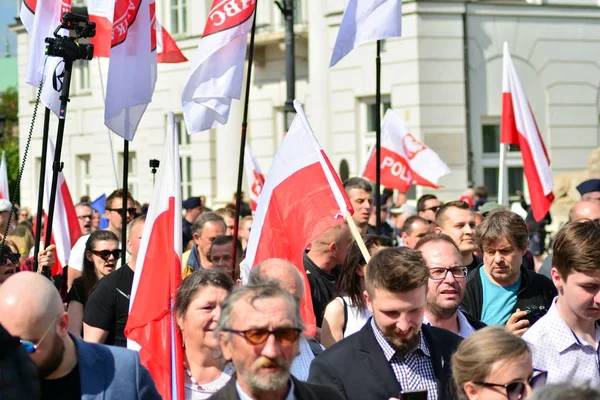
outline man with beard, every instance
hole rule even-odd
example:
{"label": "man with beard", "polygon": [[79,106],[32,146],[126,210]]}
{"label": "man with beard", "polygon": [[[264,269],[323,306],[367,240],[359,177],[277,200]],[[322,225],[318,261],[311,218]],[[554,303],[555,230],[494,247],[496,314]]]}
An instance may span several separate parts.
{"label": "man with beard", "polygon": [[554,244],[554,254],[551,273],[554,284],[558,290],[558,296],[552,303],[547,314],[543,317],[522,336],[527,341],[533,351],[533,367],[548,372],[548,383],[570,382],[576,384],[588,384],[595,387],[600,386],[600,377],[598,371],[598,343],[600,339],[600,328],[597,323],[600,318],[600,248],[597,241],[600,236],[600,224],[596,221],[587,220],[568,224],[558,232]]}
{"label": "man with beard", "polygon": [[367,267],[365,281],[366,286],[365,299],[373,316],[359,332],[331,346],[312,362],[308,382],[334,385],[347,400],[379,399],[397,398],[400,392],[426,391],[428,400],[456,399],[451,373],[451,357],[462,339],[452,332],[422,324],[425,309],[429,271],[420,252],[406,248],[384,248],[373,256]]}
{"label": "man with beard", "polygon": [[556,294],[556,289],[549,279],[523,267],[523,258],[529,245],[528,229],[523,219],[517,214],[507,210],[499,209],[488,214],[476,230],[475,241],[481,246],[483,253],[483,265],[474,270],[469,276],[462,305],[469,314],[488,325],[506,324],[506,328],[511,332],[521,336],[535,320],[531,318],[546,312]]}
{"label": "man with beard", "polygon": [[290,365],[298,352],[298,340],[304,327],[300,316],[298,304],[292,295],[273,282],[238,287],[221,306],[221,315],[215,332],[219,337],[221,348],[225,359],[233,362],[236,370],[236,377],[231,379],[228,384],[210,398],[215,400],[260,399],[271,399],[275,400],[294,399],[300,400],[313,399],[341,399],[340,394],[330,387],[305,383],[298,380],[290,374]]}
{"label": "man with beard", "polygon": [[68,315],[65,311],[60,296],[50,281],[41,275],[30,272],[22,272],[13,277],[0,287],[0,322],[11,335],[19,337],[22,345],[37,367],[41,382],[42,400],[58,399],[65,400],[88,398],[100,398],[126,400],[143,399],[152,400],[160,398],[150,375],[140,363],[138,353],[129,350],[95,344],[86,343],[68,333]]}
{"label": "man with beard", "polygon": [[474,237],[476,229],[476,225],[475,214],[466,202],[462,201],[452,201],[441,206],[435,218],[436,232],[448,235],[454,242],[458,248],[462,258],[461,265],[466,267],[469,273],[478,267],[482,263],[482,259],[473,254],[476,248]]}
{"label": "man with beard", "polygon": [[424,236],[417,245],[416,250],[421,251],[429,269],[429,279],[427,293],[427,303],[423,323],[429,325],[448,330],[464,338],[468,337],[477,330],[486,326],[458,308],[464,296],[466,282],[467,268],[461,265],[462,259],[459,250],[453,240],[445,234],[436,233]]}

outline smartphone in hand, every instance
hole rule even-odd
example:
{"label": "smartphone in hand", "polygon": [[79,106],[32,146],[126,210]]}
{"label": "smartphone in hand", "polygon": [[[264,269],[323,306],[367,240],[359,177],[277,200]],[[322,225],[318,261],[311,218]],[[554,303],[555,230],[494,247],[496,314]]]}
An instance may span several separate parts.
{"label": "smartphone in hand", "polygon": [[399,399],[402,400],[428,400],[428,398],[427,394],[428,394],[427,390],[419,390],[415,391],[405,391],[400,393]]}

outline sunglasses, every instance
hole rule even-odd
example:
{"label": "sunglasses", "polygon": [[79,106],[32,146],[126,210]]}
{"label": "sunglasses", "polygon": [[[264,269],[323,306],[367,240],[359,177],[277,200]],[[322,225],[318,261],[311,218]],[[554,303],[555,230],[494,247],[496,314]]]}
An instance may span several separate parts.
{"label": "sunglasses", "polygon": [[278,328],[273,330],[269,330],[265,328],[258,328],[245,330],[243,331],[231,329],[225,329],[226,332],[237,334],[245,338],[248,343],[255,345],[259,345],[265,343],[270,335],[273,334],[278,342],[284,345],[289,345],[294,343],[298,340],[301,330],[297,328],[286,327],[288,328]]}
{"label": "sunglasses", "polygon": [[9,253],[0,254],[0,266],[6,265],[8,260],[9,261],[13,264],[17,264],[20,258],[20,254],[16,253],[8,252]]}
{"label": "sunglasses", "polygon": [[[131,215],[135,215],[137,210],[136,209],[135,207],[131,207],[126,209],[127,213]],[[113,208],[106,208],[106,210],[114,212],[122,212],[122,208],[117,209]]]}
{"label": "sunglasses", "polygon": [[508,384],[497,384],[485,382],[474,382],[475,384],[488,387],[501,387],[505,389],[507,393],[507,398],[510,400],[519,400],[524,398],[527,385],[534,389],[544,386],[546,382],[548,371],[536,371],[531,378],[527,382],[519,381],[512,382]]}
{"label": "sunglasses", "polygon": [[436,212],[442,207],[440,206],[433,206],[435,207],[426,208],[422,211],[426,211],[430,210],[434,212]]}
{"label": "sunglasses", "polygon": [[91,253],[99,257],[105,261],[107,261],[111,255],[112,255],[115,260],[119,259],[121,255],[121,251],[120,249],[117,249],[113,250],[103,250],[99,251],[93,250],[89,250]]}
{"label": "sunglasses", "polygon": [[23,347],[28,354],[32,354],[36,352],[39,346],[42,342],[48,333],[54,325],[58,318],[58,316],[57,316],[47,329],[40,339],[37,343],[32,343],[34,342],[24,340],[20,340],[20,342]]}

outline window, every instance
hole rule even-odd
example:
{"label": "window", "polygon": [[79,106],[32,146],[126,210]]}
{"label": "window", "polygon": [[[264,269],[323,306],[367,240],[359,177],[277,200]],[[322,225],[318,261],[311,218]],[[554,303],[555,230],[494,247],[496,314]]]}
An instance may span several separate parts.
{"label": "window", "polygon": [[[375,120],[376,106],[374,98],[369,98],[367,99],[363,99],[359,104],[360,110],[360,129],[359,136],[360,138],[358,156],[358,164],[355,171],[358,173],[362,170],[366,162],[371,149],[376,144],[376,127]],[[382,96],[381,106],[381,115],[380,122],[383,121],[384,114],[391,106],[389,96]]]}
{"label": "window", "polygon": [[[374,101],[373,103],[367,105],[367,121],[366,119],[367,127],[367,132],[371,132],[375,133],[376,129],[376,113],[377,107]],[[382,101],[382,111],[380,114],[380,123],[382,121],[386,111],[391,108],[391,104],[389,100],[387,101]]]}
{"label": "window", "polygon": [[[135,151],[130,151],[128,161],[128,191],[135,200],[137,197],[138,173],[138,166],[137,159]],[[118,158],[119,175],[120,179],[122,179],[123,173],[124,160],[124,156],[122,152],[120,152]],[[122,180],[121,182],[122,187]]]}
{"label": "window", "polygon": [[86,60],[77,60],[73,63],[72,78],[72,87],[74,95],[90,93],[91,89],[90,76],[89,62]]}
{"label": "window", "polygon": [[187,131],[183,115],[176,115],[176,122],[178,133],[180,148],[180,160],[181,182],[182,198],[187,198],[192,196],[192,179],[193,175],[192,170],[192,157],[191,138]]}
{"label": "window", "polygon": [[187,0],[170,0],[170,30],[171,34],[183,34],[187,33]]}
{"label": "window", "polygon": [[90,166],[91,160],[91,156],[88,154],[83,154],[81,155],[77,155],[76,164],[76,185],[78,196],[79,197],[86,195],[88,196],[90,195],[91,181],[91,170]]}
{"label": "window", "polygon": [[[500,153],[500,124],[484,124],[482,127],[482,133],[483,153]],[[519,146],[510,144],[509,147],[509,152],[520,152]]]}

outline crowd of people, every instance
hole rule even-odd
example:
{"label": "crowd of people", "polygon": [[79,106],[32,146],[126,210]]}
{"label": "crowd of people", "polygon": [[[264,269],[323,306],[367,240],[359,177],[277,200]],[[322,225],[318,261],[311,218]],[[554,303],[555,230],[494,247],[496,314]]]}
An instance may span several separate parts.
{"label": "crowd of people", "polygon": [[[362,178],[350,178],[343,184],[354,211],[351,219],[315,237],[306,250],[302,266],[275,258],[264,261],[242,277],[240,267],[252,227],[252,214],[246,204],[239,220],[238,238],[233,237],[236,213],[232,204],[212,212],[201,196],[184,200],[182,282],[175,299],[174,311],[182,338],[185,399],[424,399],[435,400],[600,399],[600,180],[589,180],[578,187],[583,198],[571,208],[568,222],[550,239],[546,232],[550,216],[539,222],[531,217],[531,208],[522,200],[525,217],[489,200],[485,187],[467,191],[460,199],[443,202],[432,194],[423,195],[412,207],[404,194],[385,191],[380,197],[381,226],[377,227],[372,183]],[[54,247],[43,248],[38,255],[39,270],[33,271],[31,249],[34,243],[30,211],[0,199],[0,232],[7,233],[0,248],[0,399],[160,399],[152,377],[135,351],[127,350],[126,325],[145,217],[139,204],[119,189],[106,198],[106,229],[100,229],[100,217],[87,200],[75,205],[82,235],[72,248],[67,267],[52,281],[38,272],[55,264]],[[299,305],[309,293],[316,321],[316,336],[307,336]],[[348,222],[356,224],[371,260],[366,260]],[[120,260],[123,222],[127,224],[127,260]],[[121,214],[125,202],[127,221]]]}

